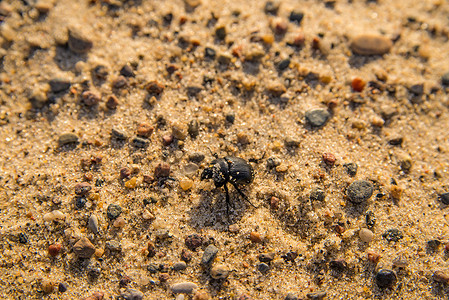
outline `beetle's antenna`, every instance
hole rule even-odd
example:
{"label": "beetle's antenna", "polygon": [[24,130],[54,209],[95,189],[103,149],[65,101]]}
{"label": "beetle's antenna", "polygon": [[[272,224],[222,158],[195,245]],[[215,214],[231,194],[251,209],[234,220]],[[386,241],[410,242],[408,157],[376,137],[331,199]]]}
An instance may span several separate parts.
{"label": "beetle's antenna", "polygon": [[207,148],[210,152],[212,156],[216,159],[218,159],[218,154],[213,152],[208,146]]}
{"label": "beetle's antenna", "polygon": [[264,152],[262,156],[263,157],[257,158],[250,158],[249,161],[254,163],[258,163],[257,164],[262,160],[263,160],[266,154],[266,152]]}
{"label": "beetle's antenna", "polygon": [[229,209],[230,201],[229,192],[226,184],[223,186],[225,191],[226,197],[226,205],[227,215],[229,218]]}
{"label": "beetle's antenna", "polygon": [[252,206],[255,208],[258,208],[253,204],[251,203],[246,195],[238,188],[237,184],[233,183],[232,184],[234,187],[242,197],[243,198]]}

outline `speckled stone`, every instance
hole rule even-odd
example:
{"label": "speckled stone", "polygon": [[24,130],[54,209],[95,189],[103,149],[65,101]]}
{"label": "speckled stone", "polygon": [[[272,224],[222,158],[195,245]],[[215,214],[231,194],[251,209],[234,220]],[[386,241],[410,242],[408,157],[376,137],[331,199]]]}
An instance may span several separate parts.
{"label": "speckled stone", "polygon": [[195,283],[189,282],[180,282],[182,283],[177,283],[172,285],[171,288],[170,288],[173,293],[177,294],[181,293],[190,294],[199,287]]}
{"label": "speckled stone", "polygon": [[95,253],[95,249],[94,245],[90,242],[90,240],[85,237],[82,237],[73,247],[73,252],[80,258],[90,258]]}
{"label": "speckled stone", "polygon": [[218,248],[213,245],[209,245],[205,250],[202,257],[201,262],[202,265],[205,266],[210,266],[213,261],[215,258],[218,252]]}
{"label": "speckled stone", "polygon": [[327,110],[321,109],[314,109],[306,112],[305,115],[306,121],[310,126],[318,128],[324,126],[329,119],[330,118],[330,114]]}
{"label": "speckled stone", "polygon": [[372,196],[374,188],[372,183],[368,181],[362,180],[357,180],[350,184],[347,190],[347,195],[349,200],[354,203],[357,204],[361,203],[367,200]]}

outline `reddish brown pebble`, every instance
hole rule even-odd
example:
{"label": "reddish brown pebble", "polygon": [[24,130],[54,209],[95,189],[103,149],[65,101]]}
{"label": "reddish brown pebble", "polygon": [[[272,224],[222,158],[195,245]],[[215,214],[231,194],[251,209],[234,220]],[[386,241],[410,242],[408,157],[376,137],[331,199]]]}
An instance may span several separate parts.
{"label": "reddish brown pebble", "polygon": [[368,260],[372,262],[373,263],[377,264],[379,261],[381,257],[381,255],[373,251],[369,251],[368,249],[367,254]]}
{"label": "reddish brown pebble", "polygon": [[338,101],[337,99],[333,99],[331,100],[327,103],[327,107],[331,110],[335,109],[338,105]]}
{"label": "reddish brown pebble", "polygon": [[203,238],[200,235],[196,234],[191,234],[185,238],[185,244],[190,250],[194,251],[199,247],[201,246],[203,242]]}
{"label": "reddish brown pebble", "polygon": [[91,189],[91,185],[90,184],[86,182],[82,182],[75,185],[75,194],[79,196],[81,196],[85,195],[89,193]]}
{"label": "reddish brown pebble", "polygon": [[82,100],[85,105],[90,107],[91,106],[97,105],[100,102],[101,98],[101,97],[98,93],[90,91],[86,91],[82,93]]}
{"label": "reddish brown pebble", "polygon": [[122,167],[124,168],[120,169],[120,178],[124,179],[125,178],[129,178],[132,172],[130,168],[126,167]]}
{"label": "reddish brown pebble", "polygon": [[181,260],[185,261],[187,263],[191,261],[192,257],[192,255],[190,251],[183,249],[181,253]]}
{"label": "reddish brown pebble", "polygon": [[147,138],[153,133],[154,129],[154,127],[147,123],[140,123],[138,126],[137,131],[137,135],[143,137]]}
{"label": "reddish brown pebble", "polygon": [[336,158],[332,153],[323,153],[322,157],[324,162],[328,165],[331,166],[333,166],[335,164]]}
{"label": "reddish brown pebble", "polygon": [[132,280],[129,276],[125,275],[120,279],[119,284],[120,287],[125,287],[132,282]]}
{"label": "reddish brown pebble", "polygon": [[345,228],[342,226],[337,224],[336,226],[335,224],[335,228],[334,226],[336,232],[340,234],[344,233],[345,232]]}
{"label": "reddish brown pebble", "polygon": [[117,107],[119,103],[119,102],[116,96],[114,95],[110,95],[107,100],[106,105],[106,107],[110,110],[115,110]]}
{"label": "reddish brown pebble", "polygon": [[168,273],[161,273],[159,276],[160,283],[161,282],[166,282],[168,281],[170,277]]}
{"label": "reddish brown pebble", "polygon": [[148,253],[148,257],[154,257],[156,254],[156,250],[155,246],[152,242],[148,242],[148,248],[147,246]]}
{"label": "reddish brown pebble", "polygon": [[292,44],[297,47],[301,47],[304,46],[305,41],[305,37],[303,33],[301,32],[297,34],[294,39]]}
{"label": "reddish brown pebble", "polygon": [[319,50],[320,46],[320,38],[318,37],[314,37],[312,41],[312,48],[315,50]]}
{"label": "reddish brown pebble", "polygon": [[93,174],[89,172],[87,173],[85,173],[83,177],[85,181],[92,181],[93,178]]}
{"label": "reddish brown pebble", "polygon": [[145,87],[148,93],[154,95],[160,95],[163,91],[165,87],[164,85],[156,81],[151,81]]}
{"label": "reddish brown pebble", "polygon": [[170,175],[170,165],[167,163],[159,163],[155,169],[154,174],[155,179],[156,178],[167,177]]}
{"label": "reddish brown pebble", "polygon": [[275,20],[274,28],[274,32],[279,35],[282,35],[286,33],[288,29],[288,23],[285,21],[281,19],[276,19],[278,20]]}
{"label": "reddish brown pebble", "polygon": [[250,235],[250,240],[254,243],[260,243],[262,242],[262,238],[260,234],[256,232],[251,232]]}
{"label": "reddish brown pebble", "polygon": [[148,183],[152,183],[154,181],[154,177],[150,175],[143,175],[143,182]]}
{"label": "reddish brown pebble", "polygon": [[58,243],[57,243],[50,245],[48,248],[48,252],[50,256],[54,257],[58,255],[61,251],[62,247],[62,245]]}
{"label": "reddish brown pebble", "polygon": [[436,271],[435,273],[434,271],[433,277],[435,280],[435,281],[447,284],[449,284],[449,275],[448,275],[441,271]]}
{"label": "reddish brown pebble", "polygon": [[352,81],[351,85],[353,90],[357,92],[361,92],[364,88],[366,84],[366,82],[360,78],[354,78]]}
{"label": "reddish brown pebble", "polygon": [[169,134],[162,136],[162,144],[165,146],[169,146],[173,141],[173,136],[171,135],[167,135]]}
{"label": "reddish brown pebble", "polygon": [[448,242],[445,246],[445,251],[448,252],[449,252],[449,244]]}
{"label": "reddish brown pebble", "polygon": [[83,299],[85,300],[102,300],[104,296],[104,293],[102,292],[96,292],[94,293],[88,297],[86,298]]}
{"label": "reddish brown pebble", "polygon": [[271,197],[270,202],[270,206],[272,210],[277,210],[279,207],[280,199],[276,197],[272,196],[274,197]]}
{"label": "reddish brown pebble", "polygon": [[118,76],[112,83],[112,87],[116,89],[120,89],[125,87],[129,84],[128,83],[127,79],[124,76],[120,75],[122,76]]}

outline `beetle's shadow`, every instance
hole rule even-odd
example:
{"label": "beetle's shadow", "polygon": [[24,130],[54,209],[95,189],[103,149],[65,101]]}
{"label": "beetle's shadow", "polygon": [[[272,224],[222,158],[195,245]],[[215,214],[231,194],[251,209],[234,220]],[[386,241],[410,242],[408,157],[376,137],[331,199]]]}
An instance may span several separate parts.
{"label": "beetle's shadow", "polygon": [[235,223],[239,222],[242,218],[248,205],[245,200],[241,198],[237,191],[230,187],[229,192],[230,199],[229,214],[227,214],[227,210],[225,192],[223,188],[217,188],[209,190],[200,190],[200,199],[197,205],[192,207],[189,212],[190,217],[189,224],[192,227],[198,230],[203,228],[210,227],[219,231],[228,231],[228,226]]}

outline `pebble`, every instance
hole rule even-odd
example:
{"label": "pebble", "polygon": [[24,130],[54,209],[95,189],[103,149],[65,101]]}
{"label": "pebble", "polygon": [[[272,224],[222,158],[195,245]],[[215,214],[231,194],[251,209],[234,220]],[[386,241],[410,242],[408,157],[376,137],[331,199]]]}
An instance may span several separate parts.
{"label": "pebble", "polygon": [[192,138],[196,138],[199,134],[199,123],[195,120],[193,120],[189,122],[188,127],[188,133]]}
{"label": "pebble", "polygon": [[276,167],[280,165],[283,162],[278,158],[274,157],[270,157],[269,159],[268,157],[266,164],[267,164],[267,168],[271,169]]}
{"label": "pebble", "polygon": [[191,261],[192,257],[192,253],[184,249],[181,252],[181,256],[180,254],[181,260],[182,260],[186,262],[187,263]]}
{"label": "pebble", "polygon": [[143,149],[147,148],[149,145],[149,144],[148,140],[139,137],[135,137],[131,142],[131,144],[134,148]]}
{"label": "pebble", "polygon": [[105,246],[105,248],[112,252],[116,252],[118,253],[122,251],[122,248],[120,242],[113,240],[109,240],[111,241],[106,241]]}
{"label": "pebble", "polygon": [[229,274],[229,270],[227,267],[227,266],[220,264],[213,266],[210,271],[210,274],[213,279],[225,279],[227,278]]}
{"label": "pebble", "polygon": [[127,64],[126,64],[121,68],[120,72],[120,76],[121,75],[125,77],[135,77],[135,74],[131,66]]}
{"label": "pebble", "polygon": [[382,235],[382,237],[386,239],[389,242],[397,242],[404,237],[401,231],[395,228],[385,231]]}
{"label": "pebble", "polygon": [[298,24],[298,26],[301,22],[304,16],[304,13],[297,11],[293,11],[290,13],[289,20],[290,22],[294,22]]}
{"label": "pebble", "polygon": [[68,80],[61,78],[54,78],[49,81],[50,88],[53,93],[56,93],[68,90],[70,88],[71,84],[72,83]]}
{"label": "pebble", "polygon": [[107,100],[105,106],[110,110],[115,110],[119,104],[119,102],[116,96],[114,95],[110,95]]}
{"label": "pebble", "polygon": [[190,162],[183,166],[183,173],[188,176],[190,176],[195,175],[199,168],[197,164]]}
{"label": "pebble", "polygon": [[72,26],[68,28],[68,45],[70,49],[71,50],[76,53],[81,54],[87,53],[88,51],[92,49],[93,45],[93,43],[90,37],[84,32],[80,26]]}
{"label": "pebble", "polygon": [[367,213],[365,215],[365,220],[366,226],[370,229],[371,229],[375,226],[376,220],[376,218],[373,212],[371,211],[367,211]]}
{"label": "pebble", "polygon": [[443,193],[439,195],[439,197],[442,203],[446,205],[449,205],[449,192],[445,192],[447,193]]}
{"label": "pebble", "polygon": [[62,245],[60,243],[56,243],[51,245],[48,247],[48,252],[50,256],[55,257],[60,253],[62,249]]}
{"label": "pebble", "polygon": [[219,26],[221,27],[217,27],[215,31],[215,36],[220,40],[224,40],[226,37],[226,28],[223,26]]}
{"label": "pebble", "polygon": [[146,86],[145,88],[150,95],[161,95],[165,88],[165,85],[157,81],[150,81]]}
{"label": "pebble", "polygon": [[99,79],[104,80],[106,79],[109,73],[109,72],[107,67],[103,65],[96,65],[92,71],[93,75]]}
{"label": "pebble", "polygon": [[54,284],[49,280],[45,279],[42,282],[41,287],[42,285],[42,290],[45,294],[49,294],[53,292],[54,288]]}
{"label": "pebble", "polygon": [[376,282],[379,287],[382,288],[391,288],[396,282],[397,278],[395,272],[391,270],[387,269],[380,269],[377,273],[375,277]]}
{"label": "pebble", "polygon": [[299,300],[299,299],[296,295],[292,293],[288,293],[284,299],[285,300]]}
{"label": "pebble", "polygon": [[89,258],[95,253],[95,249],[94,245],[90,242],[90,240],[85,237],[84,237],[74,244],[73,249],[74,253],[80,258]]}
{"label": "pebble", "polygon": [[373,251],[369,250],[367,252],[367,256],[368,260],[372,262],[373,263],[377,264],[379,261],[381,257],[381,255]]}
{"label": "pebble", "polygon": [[268,93],[275,97],[278,97],[285,93],[287,90],[284,84],[277,82],[270,82],[269,84],[268,82],[266,89]]}
{"label": "pebble", "polygon": [[73,144],[78,143],[78,139],[79,139],[77,135],[73,133],[65,133],[61,135],[60,135],[58,139],[59,146],[63,146],[69,144]]}
{"label": "pebble", "polygon": [[449,284],[449,275],[448,275],[442,271],[435,271],[433,275],[433,277],[435,281],[447,284]]}
{"label": "pebble", "polygon": [[62,220],[66,217],[65,216],[62,212],[58,210],[54,210],[54,211],[44,214],[43,218],[44,220],[44,221],[48,222]]}
{"label": "pebble", "polygon": [[194,296],[193,299],[194,300],[209,300],[210,298],[210,297],[208,293],[204,291],[197,291]]}
{"label": "pebble", "polygon": [[83,299],[84,300],[102,300],[104,296],[104,293],[102,292],[96,292],[94,293],[88,297]]}
{"label": "pebble", "polygon": [[342,272],[343,271],[347,268],[347,262],[343,259],[338,259],[330,261],[329,266],[332,269],[336,271]]}
{"label": "pebble", "polygon": [[277,15],[280,6],[279,2],[275,1],[277,2],[272,1],[268,1],[265,3],[264,10],[264,11],[266,14]]}
{"label": "pebble", "polygon": [[380,35],[368,34],[363,34],[354,38],[350,45],[351,50],[355,53],[361,55],[382,55],[390,51],[393,44],[391,40],[385,37]]}
{"label": "pebble", "polygon": [[400,137],[394,137],[389,139],[388,142],[390,145],[395,146],[401,146],[403,142],[403,137],[399,136]]}
{"label": "pebble", "polygon": [[172,133],[173,137],[179,140],[185,140],[188,134],[187,128],[188,127],[181,123],[176,123],[172,125]]}
{"label": "pebble", "polygon": [[120,178],[125,179],[123,178],[128,178],[130,177],[132,173],[131,169],[127,167],[124,167],[120,169]]}
{"label": "pebble", "polygon": [[120,89],[128,86],[128,83],[127,78],[121,75],[119,76],[113,80],[111,84],[114,89]]}
{"label": "pebble", "polygon": [[182,189],[182,190],[186,191],[192,188],[193,184],[193,181],[190,179],[182,179],[184,180],[180,180],[180,186]]}
{"label": "pebble", "polygon": [[281,256],[286,262],[294,262],[294,260],[298,257],[298,253],[295,251],[290,251],[285,254]]}
{"label": "pebble", "polygon": [[353,79],[351,83],[352,90],[356,92],[362,92],[363,90],[366,85],[366,81],[365,81],[362,79],[357,77]]}
{"label": "pebble", "polygon": [[75,192],[76,195],[81,196],[87,195],[91,190],[92,188],[90,184],[86,182],[84,182],[76,184],[74,188]]}
{"label": "pebble", "polygon": [[204,160],[205,156],[204,154],[199,152],[196,152],[189,155],[189,161],[191,161],[197,164],[201,163]]}
{"label": "pebble", "polygon": [[324,126],[329,119],[330,118],[330,114],[327,110],[321,109],[314,109],[306,112],[305,115],[306,121],[310,126],[315,127],[320,127]]}
{"label": "pebble", "polygon": [[137,179],[138,178],[134,177],[128,180],[124,183],[125,187],[129,189],[133,189],[136,188],[138,181],[137,183]]}
{"label": "pebble", "polygon": [[360,238],[362,242],[366,243],[370,243],[373,239],[374,235],[372,231],[366,228],[361,228],[359,232],[359,238]]}
{"label": "pebble", "polygon": [[249,237],[252,242],[255,243],[261,243],[262,241],[262,235],[261,237],[260,233],[256,232],[251,232]]}
{"label": "pebble", "polygon": [[88,220],[88,227],[94,234],[98,234],[99,233],[98,218],[97,219],[96,215],[91,215]]}
{"label": "pebble", "polygon": [[325,200],[325,195],[326,197],[325,191],[320,188],[313,188],[311,192],[309,197],[311,201],[320,201],[320,202]]}
{"label": "pebble", "polygon": [[346,171],[350,177],[354,177],[356,174],[358,169],[358,165],[355,163],[347,163],[342,166],[346,169]]}
{"label": "pebble", "polygon": [[408,263],[406,259],[407,258],[401,257],[403,256],[399,256],[397,257],[393,260],[392,264],[394,267],[403,268],[407,267]]}
{"label": "pebble", "polygon": [[111,131],[111,138],[118,140],[127,140],[128,137],[127,137],[126,133],[118,129],[114,129],[114,127]]}
{"label": "pebble", "polygon": [[271,262],[274,258],[275,257],[275,253],[274,252],[270,252],[268,253],[263,253],[259,254],[258,259],[262,262],[267,263]]}
{"label": "pebble", "polygon": [[123,228],[126,224],[126,223],[125,219],[121,216],[119,217],[113,222],[113,226],[116,228]]}
{"label": "pebble", "polygon": [[173,293],[177,294],[181,293],[190,294],[199,287],[195,283],[189,282],[180,282],[182,283],[177,283],[172,285],[170,288]]}
{"label": "pebble", "polygon": [[129,289],[129,287],[126,291],[121,294],[121,297],[125,300],[142,300],[144,296],[144,295],[141,291],[134,289]]}
{"label": "pebble", "polygon": [[358,204],[368,200],[372,195],[373,193],[374,188],[372,183],[368,181],[362,180],[357,180],[352,183],[349,186],[346,192],[349,200],[354,203]]}
{"label": "pebble", "polygon": [[193,234],[188,236],[185,238],[185,244],[187,247],[189,249],[193,251],[194,251],[199,247],[201,246],[203,242],[203,238],[199,235],[197,234]]}
{"label": "pebble", "polygon": [[327,294],[325,291],[320,291],[322,292],[315,292],[306,294],[307,298],[310,299],[316,300],[320,300],[325,298]]}
{"label": "pebble", "polygon": [[441,78],[441,81],[442,85],[447,86],[449,86],[449,72],[448,72],[444,74],[443,74]]}
{"label": "pebble", "polygon": [[185,270],[187,267],[187,265],[185,261],[179,261],[181,262],[177,262],[173,265],[173,269],[176,271],[178,271]]}
{"label": "pebble", "polygon": [[203,253],[201,260],[201,264],[204,266],[210,266],[213,261],[215,258],[218,252],[218,248],[213,245],[208,245],[210,246],[207,246]]}
{"label": "pebble", "polygon": [[174,139],[173,135],[169,134],[166,134],[162,136],[162,144],[165,146],[169,146],[174,140]]}
{"label": "pebble", "polygon": [[98,104],[101,100],[101,96],[99,93],[92,91],[84,91],[81,96],[83,104],[89,107],[92,107]]}
{"label": "pebble", "polygon": [[257,265],[257,269],[262,273],[264,274],[268,272],[270,268],[271,267],[267,264],[265,263],[261,263]]}
{"label": "pebble", "polygon": [[148,123],[140,123],[138,126],[137,131],[137,135],[141,137],[148,138],[153,133],[154,129],[155,128]]}
{"label": "pebble", "polygon": [[58,291],[61,293],[63,293],[67,291],[68,289],[68,287],[66,283],[59,283],[58,287]]}
{"label": "pebble", "polygon": [[158,277],[160,282],[163,283],[168,281],[170,277],[170,275],[169,274],[164,272],[165,273],[160,273]]}
{"label": "pebble", "polygon": [[214,59],[216,56],[216,51],[214,49],[207,47],[205,48],[204,57],[210,59]]}
{"label": "pebble", "polygon": [[113,220],[119,217],[122,212],[122,209],[120,205],[114,204],[110,204],[107,209],[107,217],[111,220]]}
{"label": "pebble", "polygon": [[159,163],[156,167],[154,173],[154,177],[157,178],[161,178],[168,177],[170,174],[170,165],[167,163]]}

